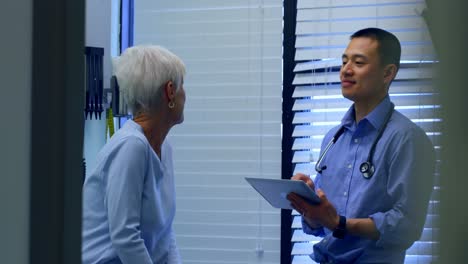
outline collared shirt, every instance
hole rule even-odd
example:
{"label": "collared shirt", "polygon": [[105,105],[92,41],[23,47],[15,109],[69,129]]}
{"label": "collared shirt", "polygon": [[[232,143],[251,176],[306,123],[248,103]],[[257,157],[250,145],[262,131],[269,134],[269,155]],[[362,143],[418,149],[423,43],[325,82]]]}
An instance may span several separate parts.
{"label": "collared shirt", "polygon": [[[406,249],[420,237],[424,224],[430,195],[432,191],[435,159],[433,146],[423,130],[397,111],[393,110],[388,96],[371,112],[356,125],[354,104],[344,116],[341,125],[328,132],[322,143],[322,150],[341,126],[345,128],[344,132],[325,156],[322,164],[328,167],[314,179],[316,187],[322,189],[339,214],[351,218],[372,218],[380,234],[380,238],[376,241],[355,236],[348,235],[343,239],[334,238],[331,231],[324,228],[312,229],[302,220],[304,232],[325,237],[314,246],[314,253],[311,257],[317,262],[344,263],[403,263]],[[378,133],[378,129],[384,124],[386,116],[390,111],[394,111],[376,147],[372,162],[376,170],[372,178],[365,180],[360,171],[360,165],[367,160],[372,145]]]}
{"label": "collared shirt", "polygon": [[166,141],[162,144],[161,161],[148,142],[141,127],[132,120],[128,120],[125,124],[110,140],[103,148],[98,155],[95,169],[86,178],[83,189],[83,208],[82,255],[83,263],[137,263],[141,264],[166,263],[180,263],[172,226],[175,213],[175,193],[171,147]]}

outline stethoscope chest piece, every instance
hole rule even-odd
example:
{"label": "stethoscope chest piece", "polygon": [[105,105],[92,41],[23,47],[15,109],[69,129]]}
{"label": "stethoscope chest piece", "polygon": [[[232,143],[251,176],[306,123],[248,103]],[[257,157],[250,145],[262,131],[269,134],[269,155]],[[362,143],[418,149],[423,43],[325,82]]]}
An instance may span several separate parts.
{"label": "stethoscope chest piece", "polygon": [[369,179],[373,176],[375,169],[375,167],[368,161],[364,162],[360,165],[360,171],[365,179]]}

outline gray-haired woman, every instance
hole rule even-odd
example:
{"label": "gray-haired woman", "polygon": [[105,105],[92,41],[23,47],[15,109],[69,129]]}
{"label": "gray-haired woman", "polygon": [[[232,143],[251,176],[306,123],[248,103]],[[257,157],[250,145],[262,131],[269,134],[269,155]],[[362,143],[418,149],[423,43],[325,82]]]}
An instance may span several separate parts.
{"label": "gray-haired woman", "polygon": [[178,57],[162,47],[154,46],[138,46],[127,49],[117,61],[115,73],[125,99],[134,118],[128,121],[109,141],[98,154],[96,166],[86,178],[83,189],[83,240],[82,251],[83,263],[180,263],[179,256],[172,227],[175,211],[175,194],[172,155],[171,147],[165,140],[167,134],[174,125],[182,123],[185,100],[185,92],[182,85],[186,67]]}

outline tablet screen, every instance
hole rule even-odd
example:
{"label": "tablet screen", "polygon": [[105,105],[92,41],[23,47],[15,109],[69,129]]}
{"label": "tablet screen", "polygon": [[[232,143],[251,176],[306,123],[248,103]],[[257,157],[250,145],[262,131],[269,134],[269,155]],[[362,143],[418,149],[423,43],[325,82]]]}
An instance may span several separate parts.
{"label": "tablet screen", "polygon": [[320,202],[319,198],[312,189],[311,189],[302,181],[293,180],[277,179],[251,178],[245,178],[248,183],[260,194],[275,208],[288,209],[293,209],[290,204],[290,201],[286,198],[289,193],[293,192],[300,195],[310,203],[312,204],[316,204]]}

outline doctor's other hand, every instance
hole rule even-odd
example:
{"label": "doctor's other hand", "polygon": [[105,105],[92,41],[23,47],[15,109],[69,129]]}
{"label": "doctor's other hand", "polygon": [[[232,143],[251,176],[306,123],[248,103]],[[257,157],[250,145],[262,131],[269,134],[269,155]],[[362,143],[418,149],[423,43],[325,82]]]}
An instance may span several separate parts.
{"label": "doctor's other hand", "polygon": [[321,200],[319,204],[311,204],[306,201],[303,197],[295,193],[288,194],[287,199],[291,202],[291,206],[303,216],[305,221],[313,228],[317,228],[322,226],[327,228],[330,230],[334,230],[338,226],[339,222],[339,216],[334,206],[330,203],[325,194],[321,189],[317,189],[316,193]]}
{"label": "doctor's other hand", "polygon": [[313,190],[315,190],[315,186],[311,178],[307,175],[301,173],[297,173],[290,179],[293,180],[298,180],[303,181]]}

